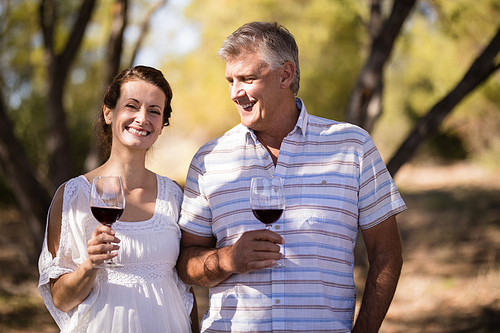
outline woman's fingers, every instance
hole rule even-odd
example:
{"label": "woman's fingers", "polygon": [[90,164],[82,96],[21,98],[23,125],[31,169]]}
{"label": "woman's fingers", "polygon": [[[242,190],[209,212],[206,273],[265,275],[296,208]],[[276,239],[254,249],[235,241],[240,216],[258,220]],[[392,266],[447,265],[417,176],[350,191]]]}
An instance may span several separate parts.
{"label": "woman's fingers", "polygon": [[87,249],[89,256],[90,260],[94,266],[102,264],[106,260],[112,259],[117,256],[116,251],[120,248],[118,244],[121,240],[115,237],[115,231],[109,227],[104,225],[99,225],[94,231],[91,237],[87,243],[88,247]]}

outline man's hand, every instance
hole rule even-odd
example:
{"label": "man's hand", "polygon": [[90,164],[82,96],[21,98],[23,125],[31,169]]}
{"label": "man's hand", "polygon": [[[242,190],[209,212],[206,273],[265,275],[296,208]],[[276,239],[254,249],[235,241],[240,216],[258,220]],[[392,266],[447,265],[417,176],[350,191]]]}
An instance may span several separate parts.
{"label": "man's hand", "polygon": [[191,284],[212,287],[217,285],[228,278],[234,273],[238,273],[242,274],[261,269],[272,267],[281,256],[279,244],[284,244],[283,238],[274,232],[267,230],[252,230],[244,233],[233,245],[217,249],[215,247],[215,238],[198,236],[185,232],[182,233],[181,248],[181,252],[178,260],[177,267],[179,275],[184,282]]}
{"label": "man's hand", "polygon": [[[272,267],[281,257],[279,244],[284,244],[284,239],[273,231],[265,230],[256,230],[245,232],[238,240],[235,244],[224,249],[219,254],[219,264],[223,270],[233,273],[247,273],[251,271]],[[220,256],[223,252],[225,255]]]}

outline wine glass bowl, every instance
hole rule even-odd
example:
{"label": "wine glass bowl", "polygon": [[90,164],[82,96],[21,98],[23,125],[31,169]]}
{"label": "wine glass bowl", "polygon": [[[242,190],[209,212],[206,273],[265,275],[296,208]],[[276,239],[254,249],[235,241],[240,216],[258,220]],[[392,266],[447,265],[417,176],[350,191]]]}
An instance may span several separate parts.
{"label": "wine glass bowl", "polygon": [[[250,194],[250,201],[253,214],[259,221],[265,224],[268,230],[272,230],[272,224],[279,220],[285,207],[284,193],[282,179],[276,176],[271,177],[256,177],[251,179]],[[274,267],[284,267],[283,259],[279,259]]]}
{"label": "wine glass bowl", "polygon": [[[99,176],[93,178],[91,189],[90,202],[91,211],[94,217],[102,224],[111,227],[121,216],[125,207],[125,197],[121,178],[116,176],[109,176],[107,177]],[[121,267],[124,265],[116,263],[111,259],[104,261],[102,265],[96,265],[97,268],[106,268]]]}

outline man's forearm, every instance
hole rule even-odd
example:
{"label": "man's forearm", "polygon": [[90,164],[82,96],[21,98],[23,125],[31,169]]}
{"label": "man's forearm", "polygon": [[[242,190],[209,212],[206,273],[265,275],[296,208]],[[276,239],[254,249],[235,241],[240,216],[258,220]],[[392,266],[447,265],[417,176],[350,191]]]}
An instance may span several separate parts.
{"label": "man's forearm", "polygon": [[395,256],[383,265],[377,263],[371,264],[369,270],[362,301],[361,307],[354,327],[352,332],[356,333],[378,332],[388,310],[393,298],[399,278],[403,262],[401,256]]}
{"label": "man's forearm", "polygon": [[207,287],[213,287],[230,277],[232,273],[224,271],[221,266],[220,254],[226,249],[213,249],[197,246],[191,246],[182,250],[177,263],[177,268],[179,276],[186,284],[197,285]]}

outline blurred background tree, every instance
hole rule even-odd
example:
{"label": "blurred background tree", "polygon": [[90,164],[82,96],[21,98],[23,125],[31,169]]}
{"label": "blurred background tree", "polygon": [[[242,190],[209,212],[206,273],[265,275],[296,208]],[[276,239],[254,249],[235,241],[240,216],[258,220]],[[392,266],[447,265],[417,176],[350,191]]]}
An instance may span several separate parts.
{"label": "blurred background tree", "polygon": [[[121,68],[122,57],[127,55],[123,50],[123,35],[127,26],[140,25],[143,31],[148,27],[138,19],[129,24],[127,20],[128,0],[104,1],[98,9],[95,0],[83,0],[79,3],[48,0],[37,1],[8,1],[0,5],[2,46],[0,53],[1,60],[0,113],[3,131],[0,137],[0,165],[2,173],[2,193],[12,192],[11,203],[17,205],[33,238],[35,252],[30,259],[35,260],[43,238],[45,219],[52,195],[57,187],[69,178],[97,165],[102,160],[95,151],[91,125],[104,89]],[[148,3],[137,1],[141,8],[148,8]],[[158,8],[166,1],[155,3],[153,9]],[[150,9],[144,20],[148,21],[152,13]],[[141,41],[142,35],[134,41],[138,45]]]}
{"label": "blurred background tree", "polygon": [[[419,160],[443,162],[468,159],[494,166],[498,165],[500,113],[498,101],[499,75],[487,79],[498,67],[498,39],[493,39],[499,28],[500,6],[496,0],[486,0],[472,7],[467,0],[401,1],[288,1],[285,6],[276,1],[201,1],[193,0],[187,11],[188,16],[201,32],[200,45],[189,54],[178,59],[169,59],[164,63],[170,74],[175,74],[178,93],[191,95],[178,102],[183,114],[179,126],[189,127],[194,136],[203,134],[208,138],[221,133],[238,121],[233,105],[227,97],[227,86],[222,75],[225,64],[216,58],[215,52],[225,38],[241,24],[255,20],[275,20],[286,26],[295,36],[300,47],[301,85],[299,94],[307,103],[309,112],[329,118],[354,122],[371,131],[387,163],[393,159],[393,174],[418,151]],[[398,149],[421,118],[450,93],[460,83],[475,60],[491,42],[490,59],[480,59],[485,67],[481,74],[477,71],[470,74],[474,80],[467,90],[457,91],[454,102],[460,104],[441,103],[436,110],[444,114],[432,127],[424,120],[425,130],[405,156]],[[379,76],[374,87],[362,87],[363,74],[374,72]],[[371,115],[365,116],[370,100],[375,107]],[[351,114],[357,110],[364,114],[364,122]],[[446,116],[446,110],[455,112],[442,123]],[[379,40],[377,45],[377,39],[393,39],[394,44]],[[359,102],[367,95],[372,96],[363,103]],[[481,89],[473,89],[482,84]]]}
{"label": "blurred background tree", "polygon": [[[97,165],[101,159],[94,150],[92,125],[94,114],[99,109],[104,87],[119,69],[138,63],[160,67],[174,89],[172,127],[164,132],[150,158],[151,169],[183,182],[191,156],[202,143],[224,132],[239,122],[224,77],[225,64],[215,54],[223,40],[241,24],[251,21],[279,21],[295,35],[300,49],[301,79],[300,97],[304,99],[310,113],[332,119],[353,121],[370,130],[387,163],[421,119],[452,91],[464,77],[476,58],[493,42],[484,72],[490,72],[473,84],[473,93],[460,95],[451,115],[439,118],[435,131],[425,132],[419,143],[436,133],[420,150],[414,150],[407,159],[416,154],[419,161],[443,161],[466,159],[498,166],[500,153],[500,76],[495,72],[499,61],[494,37],[500,21],[500,5],[497,0],[476,1],[472,7],[469,0],[385,0],[291,0],[287,1],[257,0],[238,1],[234,0],[101,0],[62,1],[58,0],[5,0],[0,5],[0,76],[2,131],[0,138],[0,192],[2,204],[19,207],[34,237],[35,249],[39,248],[49,201],[55,189],[64,181]],[[169,45],[175,39],[172,33],[182,35],[183,30],[166,31],[153,24],[166,19],[166,13],[181,2],[189,4],[185,12],[186,28],[196,30],[195,47],[183,51],[181,44]],[[55,84],[60,98],[59,111],[54,112],[50,101]],[[374,86],[366,86],[363,74],[375,74]],[[361,110],[361,117],[352,117],[354,110]],[[62,74],[52,67],[65,66]],[[376,112],[367,114],[370,104]],[[163,52],[166,45],[174,51]],[[146,50],[155,56],[148,59]]]}

